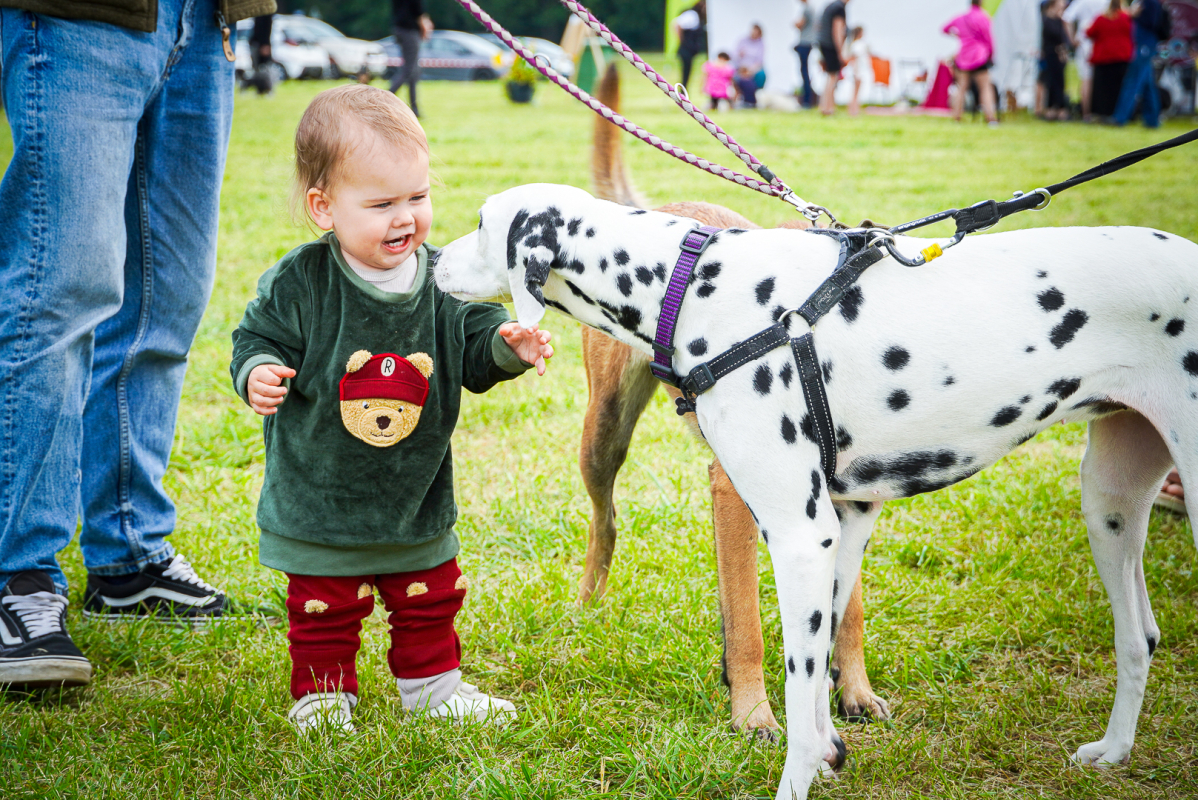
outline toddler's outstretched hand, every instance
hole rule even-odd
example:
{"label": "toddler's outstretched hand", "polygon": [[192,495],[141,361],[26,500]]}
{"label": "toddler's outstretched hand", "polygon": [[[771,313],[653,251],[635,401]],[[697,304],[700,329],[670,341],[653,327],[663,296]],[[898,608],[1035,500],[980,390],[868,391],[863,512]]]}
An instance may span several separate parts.
{"label": "toddler's outstretched hand", "polygon": [[264,364],[256,367],[251,371],[247,383],[247,395],[252,409],[257,413],[264,416],[275,414],[278,406],[284,400],[288,390],[282,383],[283,379],[295,377],[296,371],[288,367],[272,364]]}
{"label": "toddler's outstretched hand", "polygon": [[544,376],[546,369],[546,360],[552,357],[554,352],[552,347],[548,344],[551,339],[551,334],[547,331],[541,331],[536,324],[528,329],[523,328],[515,321],[510,321],[500,326],[499,331],[505,342],[520,359],[527,363],[534,363],[538,376]]}

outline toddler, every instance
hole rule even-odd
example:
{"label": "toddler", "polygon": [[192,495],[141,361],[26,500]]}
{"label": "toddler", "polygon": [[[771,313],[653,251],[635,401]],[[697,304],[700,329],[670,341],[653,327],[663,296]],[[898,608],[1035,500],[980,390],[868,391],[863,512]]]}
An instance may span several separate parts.
{"label": "toddler", "polygon": [[718,110],[720,100],[731,102],[734,96],[733,82],[734,68],[732,64],[730,55],[726,52],[720,52],[714,62],[709,60],[703,64],[703,70],[706,78],[704,90],[711,97],[711,111]]}
{"label": "toddler", "polygon": [[520,328],[499,305],[464,303],[438,291],[428,272],[437,251],[425,244],[432,221],[428,148],[424,132],[411,111],[391,93],[365,85],[347,85],[320,93],[303,114],[296,135],[296,187],[309,218],[327,234],[292,251],[264,274],[233,338],[232,376],[237,393],[265,420],[266,470],[257,513],[261,564],[287,573],[292,706],[288,717],[302,731],[326,722],[349,732],[358,691],[355,664],[362,619],[372,613],[376,588],[389,614],[391,644],[387,659],[405,709],[436,717],[503,721],[514,713],[514,706],[461,680],[461,646],[453,624],[468,586],[458,567],[450,440],[458,415],[462,387],[479,393],[534,366],[541,375],[552,351],[549,332]]}

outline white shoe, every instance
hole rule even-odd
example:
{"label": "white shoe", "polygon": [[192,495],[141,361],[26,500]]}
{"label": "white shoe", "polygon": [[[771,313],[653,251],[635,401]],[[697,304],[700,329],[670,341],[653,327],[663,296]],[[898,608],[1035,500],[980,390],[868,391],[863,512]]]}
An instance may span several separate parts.
{"label": "white shoe", "polygon": [[476,686],[462,681],[445,702],[432,708],[418,709],[416,713],[422,713],[432,717],[451,719],[458,723],[470,719],[486,723],[506,724],[515,718],[516,710],[514,704],[507,700],[490,696],[480,691]]}
{"label": "white shoe", "polygon": [[356,695],[351,693],[331,692],[313,692],[298,699],[288,713],[288,718],[301,733],[329,729],[346,733],[354,732],[352,721],[352,710],[358,702]]}

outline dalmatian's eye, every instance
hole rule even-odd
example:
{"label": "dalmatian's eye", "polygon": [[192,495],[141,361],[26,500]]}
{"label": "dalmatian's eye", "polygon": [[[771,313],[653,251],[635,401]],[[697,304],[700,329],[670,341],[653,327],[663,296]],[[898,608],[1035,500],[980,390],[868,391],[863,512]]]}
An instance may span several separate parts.
{"label": "dalmatian's eye", "polygon": [[367,402],[363,402],[363,408],[365,409],[369,409],[369,403]]}

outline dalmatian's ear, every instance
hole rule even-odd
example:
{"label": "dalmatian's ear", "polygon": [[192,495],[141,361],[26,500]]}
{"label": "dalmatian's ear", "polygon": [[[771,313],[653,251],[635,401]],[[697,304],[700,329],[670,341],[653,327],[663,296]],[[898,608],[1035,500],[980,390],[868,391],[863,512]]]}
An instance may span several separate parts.
{"label": "dalmatian's ear", "polygon": [[545,304],[542,288],[548,278],[554,258],[552,251],[542,245],[517,258],[510,276],[510,289],[518,321],[522,327],[527,328],[539,323],[545,314]]}

